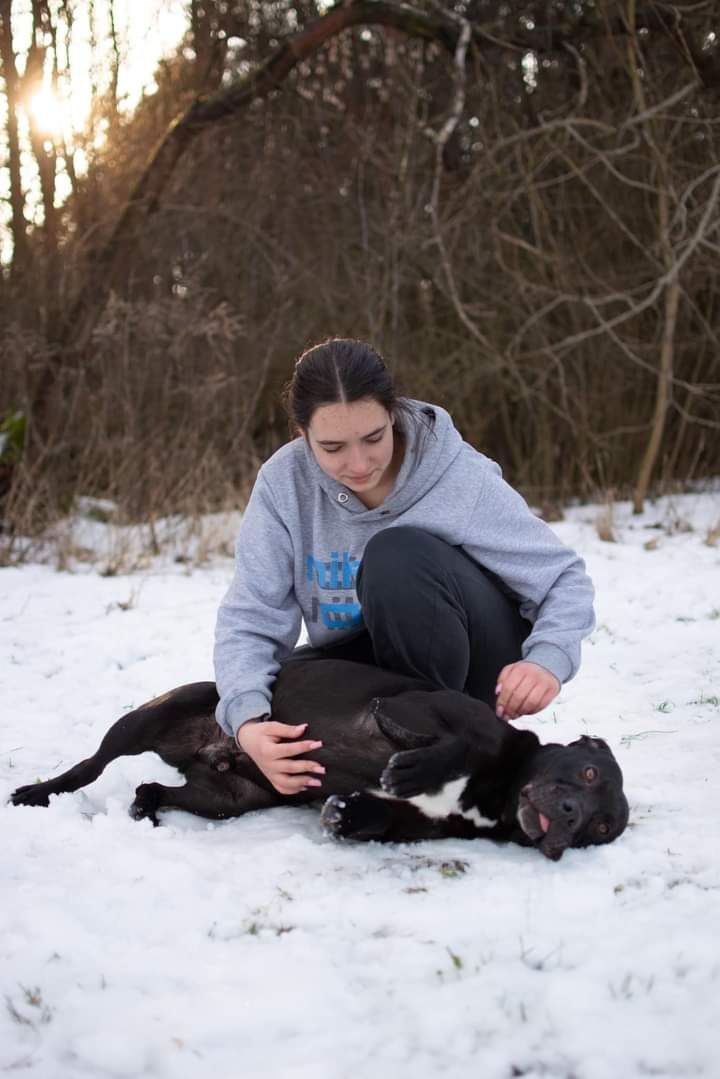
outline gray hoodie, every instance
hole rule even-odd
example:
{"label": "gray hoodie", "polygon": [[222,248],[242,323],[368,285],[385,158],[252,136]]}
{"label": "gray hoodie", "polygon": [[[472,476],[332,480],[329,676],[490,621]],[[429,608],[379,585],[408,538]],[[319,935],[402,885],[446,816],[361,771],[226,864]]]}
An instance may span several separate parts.
{"label": "gray hoodie", "polygon": [[531,512],[523,498],[503,480],[499,466],[464,442],[444,408],[412,401],[417,422],[402,421],[406,437],[405,456],[393,489],[380,506],[368,509],[350,490],[324,474],[302,437],[283,446],[260,469],[237,537],[235,575],[218,612],[214,661],[220,702],[215,715],[224,732],[233,735],[246,720],[271,712],[272,685],[281,661],[295,647],[304,619],[312,644],[330,643],[362,627],[362,614],[355,589],[355,580],[366,543],[382,528],[413,524],[462,549],[494,575],[518,601],[520,612],[534,627],[521,648],[523,657],[551,671],[562,683],[572,677],[579,667],[581,639],[593,629],[593,587],[580,557],[561,543],[549,527]]}

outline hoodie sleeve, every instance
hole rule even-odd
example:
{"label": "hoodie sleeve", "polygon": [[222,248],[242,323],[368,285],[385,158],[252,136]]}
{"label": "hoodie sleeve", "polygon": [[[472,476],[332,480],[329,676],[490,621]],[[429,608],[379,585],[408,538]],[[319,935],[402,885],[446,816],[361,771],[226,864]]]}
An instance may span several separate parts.
{"label": "hoodie sleeve", "polygon": [[498,466],[494,463],[485,473],[482,489],[471,516],[464,548],[471,557],[502,581],[520,601],[520,613],[534,624],[522,648],[522,657],[547,669],[562,683],[573,677],[579,668],[581,642],[594,628],[595,620],[593,608],[594,589],[582,559],[572,550],[564,545],[551,529],[531,511],[522,496],[503,480]]}
{"label": "hoodie sleeve", "polygon": [[294,592],[294,561],[291,537],[279,514],[261,469],[244,513],[236,544],[234,577],[218,611],[215,636],[214,661],[217,686],[220,699],[216,713],[217,722],[226,733],[234,736],[244,721],[271,712],[272,685],[282,660],[296,644],[301,626],[301,611]]}

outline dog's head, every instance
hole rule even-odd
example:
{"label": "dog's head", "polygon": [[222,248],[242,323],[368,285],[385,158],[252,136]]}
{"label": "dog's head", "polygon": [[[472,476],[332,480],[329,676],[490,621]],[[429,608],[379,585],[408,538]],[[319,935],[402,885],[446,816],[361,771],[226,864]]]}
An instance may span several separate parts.
{"label": "dog's head", "polygon": [[567,848],[610,843],[623,832],[628,822],[628,804],[622,788],[623,779],[621,771],[608,745],[600,738],[583,736],[567,746],[549,745],[540,748],[518,792],[516,819],[523,836],[539,848],[546,857],[557,861]]}

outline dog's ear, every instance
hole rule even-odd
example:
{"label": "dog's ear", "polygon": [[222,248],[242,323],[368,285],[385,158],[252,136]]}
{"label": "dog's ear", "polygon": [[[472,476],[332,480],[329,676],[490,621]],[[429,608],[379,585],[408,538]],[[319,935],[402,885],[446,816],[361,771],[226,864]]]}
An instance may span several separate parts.
{"label": "dog's ear", "polygon": [[581,744],[591,748],[605,750],[610,752],[610,748],[607,742],[603,739],[596,736],[592,736],[582,735],[575,744]]}
{"label": "dog's ear", "polygon": [[370,703],[370,710],[383,734],[401,749],[416,749],[425,748],[437,742],[437,734],[424,733],[412,728],[417,726],[417,710],[413,713],[411,703],[403,699],[405,695],[401,694],[393,698],[374,698]]}

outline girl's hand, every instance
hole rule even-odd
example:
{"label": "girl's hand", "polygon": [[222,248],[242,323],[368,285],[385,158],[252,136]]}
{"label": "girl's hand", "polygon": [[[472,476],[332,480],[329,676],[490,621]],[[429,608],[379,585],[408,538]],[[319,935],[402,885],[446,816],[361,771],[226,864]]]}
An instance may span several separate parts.
{"label": "girl's hand", "polygon": [[503,668],[498,677],[496,711],[497,717],[512,721],[523,715],[535,714],[547,706],[560,692],[561,685],[558,679],[546,669],[530,661],[518,661]]}
{"label": "girl's hand", "polygon": [[291,725],[273,721],[248,720],[238,729],[236,740],[241,749],[248,754],[277,791],[284,795],[294,795],[310,787],[321,786],[321,781],[310,774],[320,775],[325,773],[325,768],[318,763],[307,759],[297,760],[298,756],[322,747],[322,741],[294,741],[305,731],[307,724]]}

